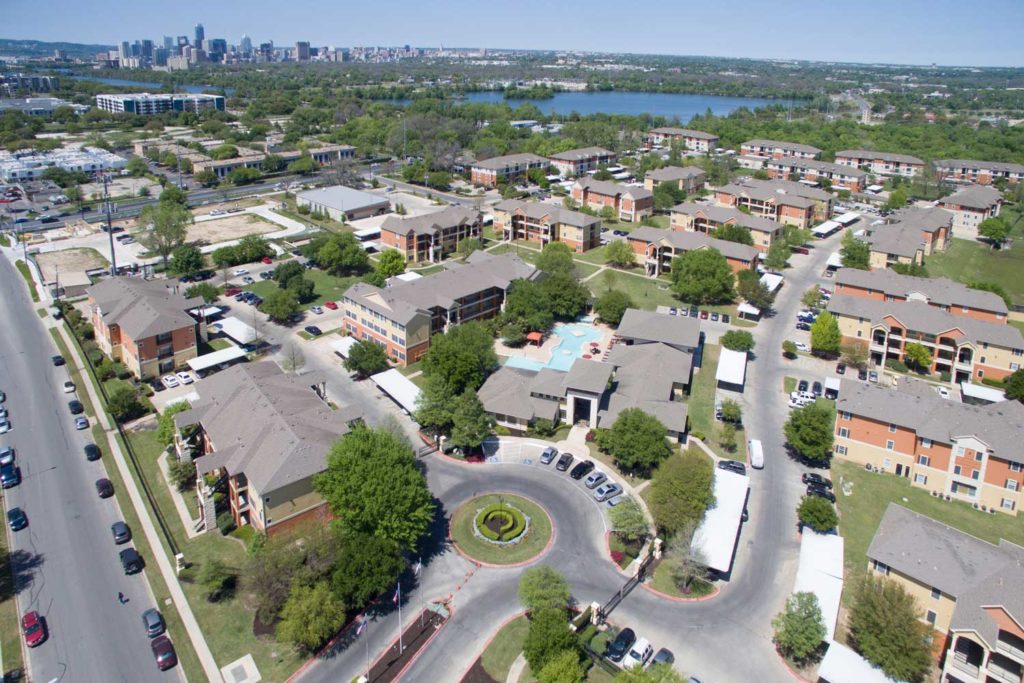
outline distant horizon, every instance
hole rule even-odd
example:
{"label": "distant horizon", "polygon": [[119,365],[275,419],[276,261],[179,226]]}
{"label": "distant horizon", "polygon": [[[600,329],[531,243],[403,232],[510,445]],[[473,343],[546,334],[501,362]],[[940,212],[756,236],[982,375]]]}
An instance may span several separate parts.
{"label": "distant horizon", "polygon": [[[471,0],[447,0],[427,6],[412,0],[392,0],[385,4],[344,6],[329,0],[305,0],[300,7],[284,14],[272,0],[227,0],[213,4],[198,0],[179,0],[171,17],[160,6],[143,4],[128,12],[116,0],[93,0],[87,4],[68,0],[38,0],[7,3],[4,22],[13,40],[109,45],[127,41],[185,35],[192,39],[195,24],[204,24],[206,36],[237,45],[244,34],[256,44],[270,40],[283,47],[305,40],[316,46],[455,46],[490,26],[508,27],[509,31],[489,31],[496,43],[513,34],[522,42],[517,46],[492,45],[485,49],[808,62],[862,65],[963,68],[1024,68],[1024,43],[1017,34],[1024,23],[1024,2],[994,0],[975,6],[948,0],[866,0],[855,9],[796,0],[723,0],[712,5],[696,1],[636,0],[624,15],[638,30],[622,30],[623,4],[612,0],[591,0],[584,15],[576,7],[533,0],[523,0],[515,6],[497,5],[483,8]],[[732,53],[718,54],[726,44]],[[784,46],[790,54],[777,53]]]}

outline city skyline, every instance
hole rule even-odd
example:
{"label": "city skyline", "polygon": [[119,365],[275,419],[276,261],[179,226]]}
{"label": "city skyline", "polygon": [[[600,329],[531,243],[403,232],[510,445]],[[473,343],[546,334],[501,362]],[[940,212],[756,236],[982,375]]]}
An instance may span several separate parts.
{"label": "city skyline", "polygon": [[[99,0],[86,6],[64,0],[40,0],[30,6],[23,2],[6,7],[6,38],[118,45],[121,41],[186,35],[193,39],[196,24],[204,26],[206,38],[221,38],[236,46],[247,35],[254,44],[271,41],[283,47],[301,41],[316,46],[433,46],[672,55],[918,65],[971,66],[1024,66],[1024,47],[1016,38],[1014,26],[1024,25],[1024,4],[1001,0],[986,4],[983,12],[976,7],[947,2],[863,3],[856,12],[797,1],[775,3],[769,13],[755,0],[735,0],[714,5],[644,1],[630,5],[629,14],[661,17],[638,32],[619,32],[615,21],[603,19],[623,10],[623,5],[606,0],[593,0],[585,17],[572,8],[529,0],[514,7],[489,7],[488,15],[496,26],[530,25],[530,32],[492,33],[483,41],[475,19],[480,8],[465,0],[447,2],[443,11],[425,12],[422,4],[401,0],[390,3],[387,21],[382,21],[378,6],[343,7],[321,0],[306,2],[303,11],[282,15],[272,3],[262,0],[246,3],[244,17],[239,17],[239,4],[210,5],[193,0],[180,2],[173,19],[147,6],[122,18],[122,6],[109,0]],[[748,32],[736,18],[757,24]],[[800,34],[815,37],[809,41],[792,40]],[[36,21],[38,17],[50,15],[46,23]],[[118,16],[118,23],[110,23],[109,16]],[[576,27],[568,37],[565,26]]]}

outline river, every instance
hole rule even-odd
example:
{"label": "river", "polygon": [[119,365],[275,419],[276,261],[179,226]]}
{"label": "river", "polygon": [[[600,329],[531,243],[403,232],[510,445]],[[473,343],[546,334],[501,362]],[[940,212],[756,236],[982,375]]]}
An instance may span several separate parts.
{"label": "river", "polygon": [[[163,86],[160,82],[147,82],[113,78],[109,78],[89,76],[80,76],[76,75],[70,77],[79,80],[87,80],[116,86],[129,87],[144,88],[159,91]],[[189,93],[199,93],[210,92],[219,93],[220,89],[216,86],[208,85],[181,84],[174,87],[179,91],[182,90]],[[225,92],[227,96],[232,96],[234,92],[234,88],[224,88]]]}

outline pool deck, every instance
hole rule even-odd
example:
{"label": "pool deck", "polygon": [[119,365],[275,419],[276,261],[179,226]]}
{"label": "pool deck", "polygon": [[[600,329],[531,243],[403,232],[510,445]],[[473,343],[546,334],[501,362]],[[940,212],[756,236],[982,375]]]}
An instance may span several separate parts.
{"label": "pool deck", "polygon": [[[518,357],[528,359],[546,365],[550,363],[556,348],[564,341],[561,336],[551,333],[545,339],[540,347],[533,344],[528,344],[520,348],[509,347],[502,343],[500,338],[495,341],[495,350],[498,355],[504,357]],[[615,331],[606,325],[598,323],[591,323],[592,327],[601,335],[596,342],[602,352],[592,360],[601,360],[610,347],[611,341]]]}

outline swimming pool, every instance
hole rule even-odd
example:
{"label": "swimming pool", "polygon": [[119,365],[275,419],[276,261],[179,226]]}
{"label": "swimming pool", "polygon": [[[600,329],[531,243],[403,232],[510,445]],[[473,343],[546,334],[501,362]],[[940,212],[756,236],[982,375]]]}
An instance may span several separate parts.
{"label": "swimming pool", "polygon": [[561,339],[554,348],[550,358],[546,363],[519,356],[509,357],[506,362],[507,366],[539,371],[544,368],[549,368],[562,371],[568,371],[575,360],[588,353],[592,342],[596,343],[600,342],[602,335],[600,331],[590,323],[585,321],[572,323],[559,323],[554,326],[551,334]]}

